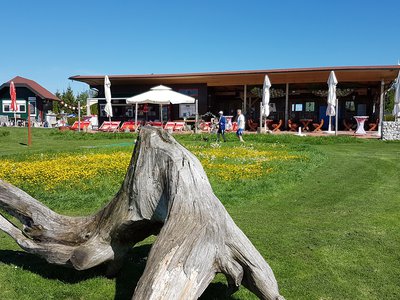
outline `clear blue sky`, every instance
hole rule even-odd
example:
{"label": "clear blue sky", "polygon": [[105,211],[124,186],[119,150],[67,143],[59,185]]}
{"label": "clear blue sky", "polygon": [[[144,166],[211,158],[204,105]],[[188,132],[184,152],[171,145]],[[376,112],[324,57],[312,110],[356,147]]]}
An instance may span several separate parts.
{"label": "clear blue sky", "polygon": [[0,83],[4,82],[17,75],[35,80],[53,92],[65,89],[69,84],[76,92],[86,89],[87,85],[69,81],[68,77],[74,75],[171,73],[327,66],[354,65],[377,65],[396,64],[400,56],[400,0],[328,1],[286,1],[221,1],[215,0],[189,1],[132,1],[70,0],[66,1],[22,0],[17,1],[3,1],[1,5],[2,43],[0,50]]}

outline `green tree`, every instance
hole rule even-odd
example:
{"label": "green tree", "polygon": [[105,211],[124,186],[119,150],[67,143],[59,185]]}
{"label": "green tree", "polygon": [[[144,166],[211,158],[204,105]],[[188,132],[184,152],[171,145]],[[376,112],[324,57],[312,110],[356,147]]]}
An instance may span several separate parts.
{"label": "green tree", "polygon": [[[53,106],[52,111],[57,114],[61,113],[60,112],[61,104],[59,101],[53,101]],[[60,100],[62,99],[62,95],[59,91],[58,89],[57,92],[55,94]]]}
{"label": "green tree", "polygon": [[63,90],[62,98],[61,98],[64,103],[64,109],[63,107],[64,112],[69,113],[74,113],[75,111],[71,108],[77,106],[77,103],[76,98],[73,91],[71,87],[69,86],[64,92]]}
{"label": "green tree", "polygon": [[82,109],[81,112],[82,114],[86,114],[86,108],[87,98],[89,98],[89,91],[85,91],[78,93],[76,98],[77,102],[80,101],[80,105]]}
{"label": "green tree", "polygon": [[394,90],[390,90],[387,94],[387,95],[385,99],[385,112],[391,114],[393,110],[394,106],[394,96],[395,92]]}

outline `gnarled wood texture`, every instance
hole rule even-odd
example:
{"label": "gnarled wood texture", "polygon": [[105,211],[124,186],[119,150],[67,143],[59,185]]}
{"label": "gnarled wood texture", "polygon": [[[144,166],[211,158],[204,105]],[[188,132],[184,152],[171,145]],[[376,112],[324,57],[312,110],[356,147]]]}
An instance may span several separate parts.
{"label": "gnarled wood texture", "polygon": [[213,192],[206,175],[199,161],[187,150],[173,139],[171,135],[161,129],[146,127],[141,129],[127,173],[120,190],[110,203],[96,214],[88,217],[70,217],[57,214],[19,189],[7,183],[0,181],[0,208],[19,219],[23,225],[22,231],[0,214],[0,229],[9,234],[25,251],[39,255],[51,263],[69,266],[79,270],[87,269],[105,262],[109,262],[109,273],[118,271],[126,251],[136,243],[153,234],[159,235],[149,254],[145,270],[137,285],[132,299],[196,299],[201,295],[217,273],[224,273],[228,280],[230,291],[235,292],[241,283],[262,299],[284,299],[279,293],[277,282],[270,267],[248,239],[236,225]]}

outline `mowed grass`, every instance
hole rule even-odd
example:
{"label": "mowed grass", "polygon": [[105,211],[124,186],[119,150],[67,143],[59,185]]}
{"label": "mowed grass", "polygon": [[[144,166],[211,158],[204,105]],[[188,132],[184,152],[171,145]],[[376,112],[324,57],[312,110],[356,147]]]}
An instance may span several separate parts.
{"label": "mowed grass", "polygon": [[[243,230],[274,270],[282,294],[287,299],[400,299],[400,143],[355,139],[351,137],[299,137],[283,135],[245,136],[246,144],[243,148],[232,134],[228,136],[228,142],[217,145],[213,143],[215,137],[196,135],[177,136],[178,140],[197,155],[204,165],[214,190],[238,226]],[[0,233],[0,299],[130,299],[144,268],[147,254],[155,237],[150,238],[131,249],[119,277],[112,279],[106,278],[104,266],[81,272],[51,265],[33,255],[25,253],[4,233]],[[130,134],[88,135],[73,133],[59,133],[54,130],[37,129],[33,131],[33,147],[26,147],[26,129],[0,128],[0,160],[31,161],[43,155],[54,156],[111,155],[117,152],[132,152],[135,136]],[[47,191],[39,184],[20,183],[19,186],[57,212],[73,215],[86,215],[94,212],[103,206],[118,190],[124,174],[121,172],[86,180],[84,192],[68,184]],[[226,297],[226,281],[219,274],[203,295],[202,299],[258,299],[243,287],[231,297]],[[231,153],[248,157],[242,160]],[[248,172],[254,172],[254,177],[247,177]],[[246,174],[242,180],[238,175]]]}

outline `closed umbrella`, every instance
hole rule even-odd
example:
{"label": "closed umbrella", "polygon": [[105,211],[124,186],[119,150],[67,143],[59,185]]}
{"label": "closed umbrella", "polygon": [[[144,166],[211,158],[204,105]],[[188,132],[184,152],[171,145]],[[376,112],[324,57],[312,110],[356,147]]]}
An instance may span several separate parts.
{"label": "closed umbrella", "polygon": [[[139,104],[158,104],[162,107],[162,105],[175,104],[191,103],[195,103],[196,99],[192,97],[173,91],[171,88],[161,85],[149,89],[151,90],[149,91],[129,98],[125,100],[127,104],[136,104],[136,108],[137,106]],[[135,115],[135,119],[137,122],[137,109],[136,110]],[[162,115],[160,115],[161,123],[162,121]],[[162,109],[160,113],[161,114]]]}
{"label": "closed umbrella", "polygon": [[329,120],[328,133],[332,133],[331,126],[331,118],[336,115],[336,86],[338,82],[335,75],[334,71],[331,71],[330,74],[328,81],[327,80],[329,90],[328,91],[327,106],[326,115],[329,116]]}
{"label": "closed umbrella", "polygon": [[268,75],[265,75],[264,83],[263,87],[262,102],[263,111],[262,112],[262,117],[264,117],[265,118],[264,122],[264,128],[267,129],[267,123],[266,125],[267,120],[265,119],[269,116],[270,112],[269,101],[270,103],[270,93],[271,83],[269,79]]}
{"label": "closed umbrella", "polygon": [[396,118],[400,118],[400,70],[399,73],[394,85],[395,89],[394,103],[393,114],[395,117]]}
{"label": "closed umbrella", "polygon": [[14,113],[14,123],[16,127],[16,114],[17,110],[16,95],[16,91],[15,86],[13,81],[11,81],[10,85],[10,89],[11,105],[11,109]]}
{"label": "closed umbrella", "polygon": [[111,83],[107,75],[105,76],[104,85],[104,90],[106,102],[105,111],[108,117],[109,117],[109,121],[111,121],[111,117],[113,116],[112,109],[111,98],[112,100],[111,91]]}

